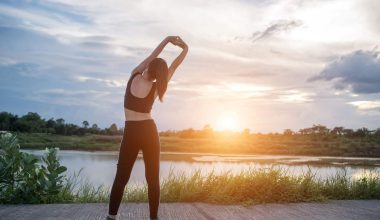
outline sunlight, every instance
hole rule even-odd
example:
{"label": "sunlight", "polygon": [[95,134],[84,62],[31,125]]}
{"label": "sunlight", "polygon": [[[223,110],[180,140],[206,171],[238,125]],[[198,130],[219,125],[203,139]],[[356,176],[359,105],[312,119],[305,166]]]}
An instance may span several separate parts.
{"label": "sunlight", "polygon": [[232,112],[227,112],[229,113],[224,113],[220,115],[217,121],[216,128],[216,129],[221,131],[226,130],[234,131],[238,130],[238,126],[236,114]]}
{"label": "sunlight", "polygon": [[371,170],[367,170],[363,169],[357,172],[354,172],[352,175],[352,179],[357,180],[365,178],[380,178],[380,173],[375,172]]}

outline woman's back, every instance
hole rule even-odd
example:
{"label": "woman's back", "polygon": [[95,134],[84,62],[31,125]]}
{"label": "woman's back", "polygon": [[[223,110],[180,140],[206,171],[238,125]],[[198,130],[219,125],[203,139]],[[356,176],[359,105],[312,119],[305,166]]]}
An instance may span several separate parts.
{"label": "woman's back", "polygon": [[136,72],[131,76],[129,80],[126,88],[124,101],[125,119],[127,121],[132,120],[130,121],[141,120],[152,119],[150,112],[153,104],[156,97],[156,82],[151,83],[147,83],[143,78],[142,73]]}

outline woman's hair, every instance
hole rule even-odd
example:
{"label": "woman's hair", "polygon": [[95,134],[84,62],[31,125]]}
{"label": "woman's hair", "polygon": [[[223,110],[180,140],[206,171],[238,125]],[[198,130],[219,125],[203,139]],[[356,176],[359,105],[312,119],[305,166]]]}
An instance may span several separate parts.
{"label": "woman's hair", "polygon": [[152,79],[156,79],[157,90],[160,101],[163,102],[163,97],[167,89],[168,81],[168,68],[167,64],[165,60],[161,58],[155,58],[149,63],[148,70],[148,74]]}

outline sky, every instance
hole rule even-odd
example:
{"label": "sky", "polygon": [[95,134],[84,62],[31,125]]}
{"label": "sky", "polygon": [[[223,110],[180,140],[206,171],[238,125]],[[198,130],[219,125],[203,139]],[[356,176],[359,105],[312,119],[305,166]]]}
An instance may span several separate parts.
{"label": "sky", "polygon": [[[363,127],[373,129],[380,128],[380,0],[216,0],[203,1],[167,0],[160,1],[148,0],[133,1],[125,0],[93,1],[66,0],[30,1],[15,1],[1,0],[0,5],[0,110],[22,115],[28,112],[37,112],[44,118],[63,118],[69,123],[81,124],[84,119],[104,128],[115,122],[119,127],[124,125],[123,101],[125,89],[131,70],[147,57],[166,36],[179,35],[189,46],[189,52],[170,82],[162,104],[156,100],[151,113],[160,131],[191,128],[202,129],[207,123],[216,130],[230,129],[239,131],[246,128],[253,132],[280,132],[287,128],[296,130],[318,124],[329,127],[340,126],[357,129]],[[169,44],[160,55],[169,64],[182,50]]]}

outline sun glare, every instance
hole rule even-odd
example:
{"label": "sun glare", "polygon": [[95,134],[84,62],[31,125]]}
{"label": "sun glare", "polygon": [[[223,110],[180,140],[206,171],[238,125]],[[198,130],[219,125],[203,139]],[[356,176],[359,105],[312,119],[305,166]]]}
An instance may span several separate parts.
{"label": "sun glare", "polygon": [[222,130],[220,131],[227,130],[235,131],[238,129],[237,118],[235,113],[225,113],[220,115],[217,122],[216,127],[217,130]]}

